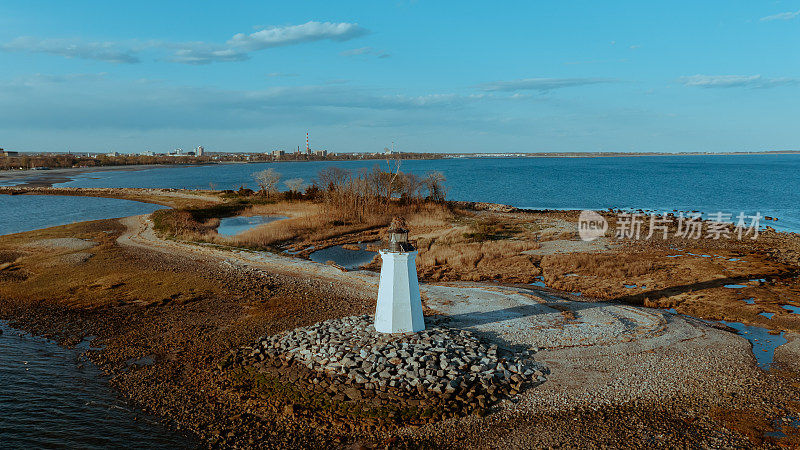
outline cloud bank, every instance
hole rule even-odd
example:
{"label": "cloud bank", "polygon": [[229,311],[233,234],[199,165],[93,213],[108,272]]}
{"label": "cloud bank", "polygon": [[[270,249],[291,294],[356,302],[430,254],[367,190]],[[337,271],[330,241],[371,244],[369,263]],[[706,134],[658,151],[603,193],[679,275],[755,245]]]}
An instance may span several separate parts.
{"label": "cloud bank", "polygon": [[605,78],[529,78],[509,81],[499,81],[481,84],[477,86],[481,90],[489,92],[514,92],[530,90],[545,92],[557,89],[597,84],[617,82],[617,80]]}
{"label": "cloud bank", "polygon": [[268,28],[249,34],[240,33],[235,35],[224,44],[204,42],[176,42],[154,41],[136,45],[119,42],[92,42],[64,39],[41,39],[34,37],[20,37],[0,46],[0,50],[12,52],[46,53],[68,57],[95,60],[114,63],[132,64],[141,62],[140,52],[149,49],[159,49],[171,52],[168,61],[185,64],[200,65],[216,62],[236,62],[250,59],[250,53],[272,48],[326,40],[341,42],[350,40],[368,34],[368,30],[355,23],[339,23],[310,21],[300,25],[278,26]]}
{"label": "cloud bank", "polygon": [[135,51],[129,48],[122,48],[120,44],[111,42],[85,42],[76,40],[60,39],[41,39],[34,37],[19,37],[6,44],[0,45],[0,49],[10,52],[44,53],[58,55],[70,58],[76,58],[96,60],[114,63],[124,63],[131,64],[141,62]]}
{"label": "cloud bank", "polygon": [[794,85],[798,83],[798,79],[792,78],[766,78],[759,75],[750,75],[746,76],[740,75],[699,75],[680,77],[679,82],[687,86],[706,88],[751,88],[758,89]]}
{"label": "cloud bank", "polygon": [[391,56],[388,52],[371,47],[368,46],[366,47],[357,48],[340,52],[340,56],[346,56],[350,57],[357,56],[374,56],[381,59],[390,57]]}

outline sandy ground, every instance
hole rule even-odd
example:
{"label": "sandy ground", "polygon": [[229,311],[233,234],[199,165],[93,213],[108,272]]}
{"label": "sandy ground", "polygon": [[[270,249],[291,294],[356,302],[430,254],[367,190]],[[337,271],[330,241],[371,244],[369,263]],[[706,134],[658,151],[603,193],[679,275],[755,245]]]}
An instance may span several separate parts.
{"label": "sandy ground", "polygon": [[[599,410],[625,405],[659,405],[664,408],[678,408],[677,403],[688,401],[697,405],[719,404],[720,399],[747,398],[765,377],[757,367],[748,342],[734,333],[711,327],[700,321],[660,310],[612,303],[594,302],[556,291],[476,283],[422,284],[421,289],[427,311],[447,317],[449,325],[471,330],[507,349],[538,348],[537,360],[546,364],[550,371],[547,382],[534,390],[527,391],[515,402],[505,401],[493,420],[502,422],[544,413],[557,414],[580,409]],[[377,274],[365,271],[346,272],[334,267],[280,255],[227,249],[209,245],[195,245],[163,240],[156,236],[146,216],[121,219],[129,230],[119,238],[119,243],[206,260],[216,260],[227,266],[316,279],[347,288],[352,294],[368,298],[375,296],[378,280]],[[476,435],[493,437],[491,442],[485,441],[481,446],[543,445],[549,442],[531,438],[532,424],[508,430],[490,425],[491,421],[472,422]],[[458,420],[448,420],[409,433],[443,439],[460,434],[452,427],[460,427]],[[723,432],[718,437],[706,429],[706,435],[697,441],[735,446],[745,443]],[[784,360],[800,360],[796,339],[781,349],[777,355]],[[749,401],[728,403],[725,408],[746,407]]]}
{"label": "sandy ground", "polygon": [[[13,292],[21,315],[31,313],[30,299],[63,291],[64,299],[33,302],[42,308],[41,325],[72,326],[78,339],[93,331],[104,339],[101,366],[112,369],[114,386],[154,412],[190,428],[205,437],[228,433],[242,446],[319,443],[313,422],[297,425],[279,411],[260,418],[250,392],[230,391],[214,368],[220,355],[261,335],[281,331],[339,315],[362,313],[373,305],[378,283],[377,273],[345,270],[277,254],[239,250],[208,244],[192,244],[158,238],[146,216],[59,227],[4,240],[32,245],[27,256],[18,255],[22,247],[10,247],[0,258],[8,264],[0,290],[39,276],[55,276]],[[708,326],[701,321],[655,309],[588,299],[553,290],[489,283],[433,283],[421,285],[427,315],[445,317],[450,326],[469,329],[509,350],[538,347],[536,358],[550,369],[545,383],[503,403],[488,416],[447,419],[418,428],[403,428],[390,437],[374,437],[373,444],[405,436],[418,445],[464,448],[618,447],[637,448],[779,448],[764,432],[775,431],[770,422],[800,414],[800,383],[795,375],[770,374],[757,369],[747,341],[733,333]],[[776,361],[800,361],[797,335],[786,333],[790,342],[776,351]],[[156,365],[132,370],[123,361],[154,354]],[[68,259],[62,269],[46,269],[49,256]],[[798,445],[796,433],[781,444]],[[293,432],[291,440],[281,441],[286,429]]]}

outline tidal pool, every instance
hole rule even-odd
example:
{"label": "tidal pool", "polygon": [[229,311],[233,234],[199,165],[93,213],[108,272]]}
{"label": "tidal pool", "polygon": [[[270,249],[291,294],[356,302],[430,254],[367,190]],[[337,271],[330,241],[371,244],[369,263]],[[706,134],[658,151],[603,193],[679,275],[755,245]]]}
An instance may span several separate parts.
{"label": "tidal pool", "polygon": [[745,325],[738,322],[733,322],[719,321],[722,323],[736,330],[738,334],[750,341],[752,347],[752,351],[760,368],[768,370],[773,361],[774,353],[775,349],[787,342],[783,332],[778,335],[773,335],[769,334],[769,330],[761,327]]}
{"label": "tidal pool", "polygon": [[352,250],[343,248],[342,245],[333,246],[312,252],[309,257],[312,261],[325,264],[330,260],[348,270],[356,269],[372,261],[377,252],[366,250],[368,245],[378,243],[376,242],[359,243],[360,250]]}
{"label": "tidal pool", "polygon": [[794,314],[800,314],[800,307],[796,306],[788,305],[782,305],[782,309],[783,308],[789,311]]}
{"label": "tidal pool", "polygon": [[283,216],[265,216],[257,215],[255,216],[240,216],[224,218],[220,219],[220,224],[217,229],[217,233],[224,236],[234,236],[257,226],[287,218]]}
{"label": "tidal pool", "polygon": [[536,276],[535,278],[539,280],[531,283],[530,284],[530,285],[539,287],[544,288],[546,287],[546,285],[544,281],[543,276]]}

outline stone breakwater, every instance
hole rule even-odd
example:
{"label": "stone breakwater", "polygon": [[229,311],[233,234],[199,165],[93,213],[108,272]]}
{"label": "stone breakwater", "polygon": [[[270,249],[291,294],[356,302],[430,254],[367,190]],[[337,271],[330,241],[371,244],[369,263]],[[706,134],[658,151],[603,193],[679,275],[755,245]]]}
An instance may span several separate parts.
{"label": "stone breakwater", "polygon": [[[419,333],[399,334],[384,334],[375,332],[372,317],[365,315],[330,320],[260,339],[254,346],[241,348],[236,359],[242,365],[255,367],[258,371],[274,376],[284,375],[293,383],[307,383],[306,389],[328,394],[336,401],[371,401],[375,406],[397,404],[417,407],[432,406],[445,416],[469,413],[483,414],[488,407],[504,398],[516,396],[522,390],[544,382],[547,369],[533,359],[534,349],[511,354],[483,342],[467,331],[435,326]],[[293,366],[305,369],[303,375],[283,373]]]}

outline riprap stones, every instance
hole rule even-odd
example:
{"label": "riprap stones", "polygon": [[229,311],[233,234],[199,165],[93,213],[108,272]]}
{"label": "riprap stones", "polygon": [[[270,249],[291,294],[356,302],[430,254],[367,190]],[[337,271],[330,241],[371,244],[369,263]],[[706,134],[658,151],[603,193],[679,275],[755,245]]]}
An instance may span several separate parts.
{"label": "riprap stones", "polygon": [[472,332],[435,326],[418,333],[400,334],[387,334],[375,332],[371,316],[363,315],[330,320],[260,339],[254,346],[240,349],[237,360],[241,363],[275,375],[276,369],[297,366],[307,369],[302,377],[293,372],[291,382],[307,383],[310,389],[331,394],[336,399],[346,401],[377,400],[381,405],[400,400],[416,406],[421,402],[438,406],[444,411],[483,412],[489,406],[505,397],[517,395],[520,391],[545,381],[546,368],[532,358],[536,348],[516,353],[498,351],[497,346],[482,342]]}

